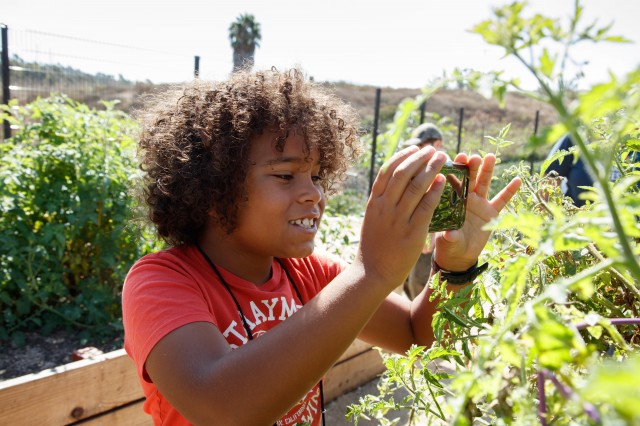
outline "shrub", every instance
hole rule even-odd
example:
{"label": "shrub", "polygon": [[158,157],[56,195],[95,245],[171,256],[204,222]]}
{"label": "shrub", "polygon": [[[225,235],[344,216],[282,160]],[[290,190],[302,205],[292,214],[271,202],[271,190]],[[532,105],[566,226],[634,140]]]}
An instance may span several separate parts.
{"label": "shrub", "polygon": [[[576,1],[576,10],[567,27],[556,20],[537,14],[525,18],[524,3],[516,2],[494,10],[496,19],[479,24],[475,29],[489,44],[498,45],[532,72],[540,86],[540,91],[524,93],[543,100],[555,108],[560,121],[541,137],[552,142],[568,131],[578,146],[577,151],[594,180],[593,188],[586,192],[587,205],[577,209],[544,174],[548,161],[543,162],[540,173],[532,175],[524,163],[504,169],[502,179],[507,181],[518,174],[524,184],[502,215],[491,223],[492,238],[481,256],[491,266],[474,284],[449,295],[437,278],[431,284],[431,297],[440,297],[432,325],[437,339],[431,347],[412,347],[405,356],[385,355],[386,370],[376,395],[369,395],[348,410],[356,425],[360,417],[375,417],[382,424],[393,424],[394,410],[409,410],[412,421],[419,415],[430,424],[542,424],[639,424],[640,342],[637,335],[640,322],[640,217],[639,166],[636,155],[640,148],[640,68],[619,80],[613,78],[582,93],[574,102],[568,97],[565,64],[572,62],[567,48],[583,41],[625,41],[609,33],[609,27],[581,26],[582,7]],[[508,145],[508,125],[489,140],[498,155]],[[494,93],[503,94],[508,86],[521,91],[517,81],[495,80]],[[405,391],[401,400],[394,394],[399,388]],[[617,170],[619,177],[610,183],[612,172]]]}
{"label": "shrub", "polygon": [[132,263],[153,246],[147,232],[133,221],[137,198],[129,196],[129,188],[138,175],[133,134],[136,125],[127,115],[114,109],[114,103],[105,103],[105,110],[91,109],[64,96],[53,96],[46,99],[39,99],[24,107],[13,104],[5,109],[11,115],[5,115],[19,131],[0,146],[2,161],[0,165],[0,302],[2,314],[1,341],[10,337],[20,345],[24,331],[37,329],[46,334],[60,328],[71,327],[83,334],[97,336],[113,335],[121,330],[120,292],[123,279]]}

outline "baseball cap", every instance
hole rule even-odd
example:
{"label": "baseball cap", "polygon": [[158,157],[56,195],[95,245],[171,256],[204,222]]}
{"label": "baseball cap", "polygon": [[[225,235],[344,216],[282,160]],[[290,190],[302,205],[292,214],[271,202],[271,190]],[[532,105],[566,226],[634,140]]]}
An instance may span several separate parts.
{"label": "baseball cap", "polygon": [[437,126],[433,124],[429,123],[424,123],[417,127],[416,127],[412,133],[412,137],[404,142],[401,146],[406,147],[413,145],[417,145],[423,143],[428,140],[434,140],[438,139],[442,140],[442,134]]}

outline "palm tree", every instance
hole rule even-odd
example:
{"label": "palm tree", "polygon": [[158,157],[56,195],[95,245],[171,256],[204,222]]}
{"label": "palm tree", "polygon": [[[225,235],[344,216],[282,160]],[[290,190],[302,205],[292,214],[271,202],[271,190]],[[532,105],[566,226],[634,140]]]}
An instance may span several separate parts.
{"label": "palm tree", "polygon": [[259,43],[261,39],[260,24],[255,21],[255,17],[251,14],[246,13],[238,16],[235,21],[229,26],[229,38],[233,51],[233,69],[234,71],[246,65],[252,67],[254,63],[254,58],[255,48],[259,47]]}

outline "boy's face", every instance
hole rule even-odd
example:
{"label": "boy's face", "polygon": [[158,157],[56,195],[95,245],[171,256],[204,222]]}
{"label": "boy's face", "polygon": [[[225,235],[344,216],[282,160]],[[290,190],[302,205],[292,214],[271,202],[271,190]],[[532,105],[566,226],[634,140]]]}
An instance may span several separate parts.
{"label": "boy's face", "polygon": [[272,148],[277,134],[267,132],[252,139],[249,155],[250,164],[246,179],[247,201],[242,203],[239,209],[237,227],[229,237],[245,255],[261,257],[304,257],[310,255],[314,248],[314,240],[325,206],[325,198],[319,175],[320,168],[318,151],[313,150],[307,159],[304,153],[304,137],[292,131],[284,144],[283,153]]}
{"label": "boy's face", "polygon": [[417,145],[420,149],[421,149],[428,145],[432,145],[436,150],[440,150],[441,149],[443,145],[442,140],[438,139],[437,139],[430,143],[428,142],[424,142]]}

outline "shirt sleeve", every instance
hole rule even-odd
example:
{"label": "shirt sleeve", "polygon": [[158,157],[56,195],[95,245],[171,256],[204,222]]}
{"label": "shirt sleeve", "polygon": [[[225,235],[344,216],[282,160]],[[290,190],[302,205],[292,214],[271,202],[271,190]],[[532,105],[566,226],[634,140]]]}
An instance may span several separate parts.
{"label": "shirt sleeve", "polygon": [[148,382],[152,382],[143,368],[147,358],[155,345],[165,336],[181,326],[194,322],[210,322],[215,324],[215,318],[208,308],[205,297],[194,279],[185,270],[165,259],[151,257],[140,260],[130,271],[125,281],[122,298],[123,320],[125,335],[125,349],[136,365],[139,376]]}

